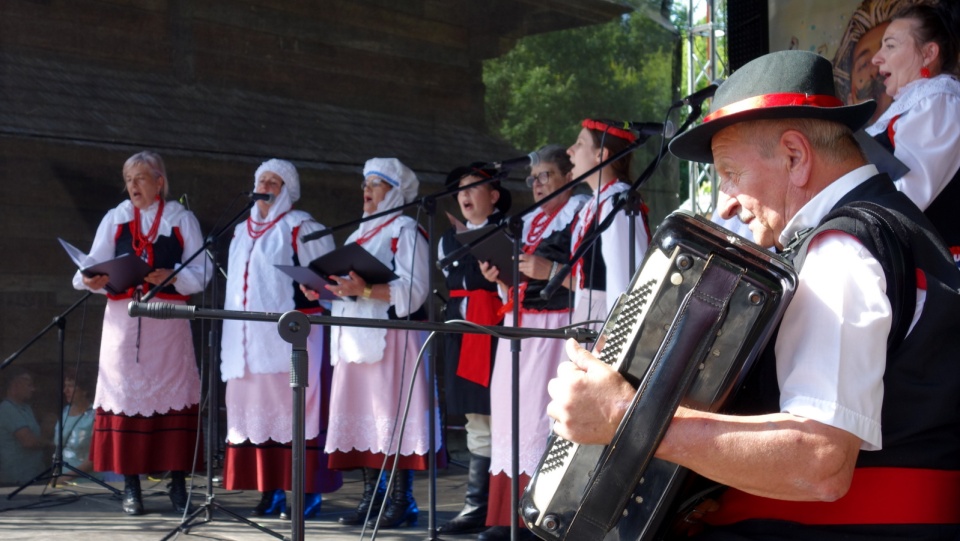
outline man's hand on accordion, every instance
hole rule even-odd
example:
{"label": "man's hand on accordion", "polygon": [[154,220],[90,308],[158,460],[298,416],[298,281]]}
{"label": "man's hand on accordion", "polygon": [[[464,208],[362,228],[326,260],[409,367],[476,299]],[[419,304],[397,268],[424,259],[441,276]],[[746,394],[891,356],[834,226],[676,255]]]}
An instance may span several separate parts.
{"label": "man's hand on accordion", "polygon": [[565,439],[581,444],[608,444],[612,439],[635,393],[635,389],[615,370],[598,359],[573,339],[569,339],[565,346],[570,361],[562,363],[558,368],[556,377],[549,382],[548,391],[552,399],[547,408],[548,415],[555,420],[554,432]]}

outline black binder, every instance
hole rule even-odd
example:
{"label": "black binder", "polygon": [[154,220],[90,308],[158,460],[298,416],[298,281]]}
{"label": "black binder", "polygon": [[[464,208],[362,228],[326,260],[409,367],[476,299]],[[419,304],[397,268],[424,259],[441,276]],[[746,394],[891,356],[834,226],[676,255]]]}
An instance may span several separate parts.
{"label": "black binder", "polygon": [[319,300],[334,300],[340,298],[323,286],[327,285],[336,285],[320,275],[313,268],[291,265],[273,265],[278,269],[291,277],[296,282],[316,292],[320,295]]}
{"label": "black binder", "polygon": [[321,277],[334,276],[346,276],[351,271],[355,272],[369,284],[380,284],[387,283],[398,278],[394,272],[361,246],[355,243],[351,243],[334,250],[310,262],[309,267]]}
{"label": "black binder", "polygon": [[89,278],[98,275],[108,275],[110,279],[105,289],[112,294],[118,295],[142,283],[145,276],[154,270],[143,260],[134,254],[125,254],[103,262],[93,262],[89,256],[74,246],[62,239],[58,238],[62,246],[83,275]]}

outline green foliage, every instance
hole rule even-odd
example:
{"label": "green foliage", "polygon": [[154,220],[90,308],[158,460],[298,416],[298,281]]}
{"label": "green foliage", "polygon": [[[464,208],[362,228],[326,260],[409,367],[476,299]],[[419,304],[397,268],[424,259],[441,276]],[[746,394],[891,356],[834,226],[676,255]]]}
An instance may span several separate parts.
{"label": "green foliage", "polygon": [[[488,127],[519,148],[531,150],[552,142],[569,145],[576,137],[581,119],[589,117],[662,122],[667,109],[677,96],[673,64],[677,56],[679,32],[665,28],[645,15],[644,9],[605,24],[531,36],[522,39],[507,55],[485,62],[486,107]],[[644,1],[645,5],[655,4],[659,12],[659,2]]]}

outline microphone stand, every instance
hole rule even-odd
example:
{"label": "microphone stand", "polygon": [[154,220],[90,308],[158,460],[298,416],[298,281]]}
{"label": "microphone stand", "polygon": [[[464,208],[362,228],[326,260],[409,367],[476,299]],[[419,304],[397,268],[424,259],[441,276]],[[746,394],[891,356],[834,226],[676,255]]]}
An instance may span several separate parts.
{"label": "microphone stand", "polygon": [[[182,532],[187,532],[196,524],[206,524],[213,521],[213,511],[219,511],[242,523],[246,524],[278,539],[286,539],[282,534],[251,521],[246,517],[226,508],[216,501],[213,489],[213,479],[214,449],[218,447],[218,430],[214,429],[216,419],[219,414],[218,385],[219,365],[215,355],[218,335],[213,325],[209,332],[207,379],[207,421],[205,443],[205,454],[207,485],[205,503],[195,508],[180,524],[160,540],[165,541]],[[213,260],[214,267],[218,267],[215,257],[208,251],[226,232],[230,231],[248,215],[256,201],[251,200],[224,226],[207,237],[199,248],[159,284],[151,289],[137,302],[145,304],[173,279],[180,271],[201,254],[207,253]],[[293,510],[291,520],[291,530],[296,533],[303,530],[303,494],[296,492],[296,482],[294,478]],[[295,435],[298,428],[302,431],[303,416],[298,423],[295,417],[293,430]],[[296,463],[298,450],[294,449],[292,459]],[[297,388],[294,388],[294,400],[297,400]],[[195,523],[202,513],[204,519]],[[168,305],[159,302],[153,305]]]}
{"label": "microphone stand", "polygon": [[[461,258],[473,248],[503,230],[512,241],[513,247],[513,255],[511,269],[513,279],[512,312],[514,330],[523,331],[519,326],[520,284],[519,258],[522,241],[523,217],[541,207],[564,192],[571,189],[583,180],[606,165],[619,159],[639,147],[647,138],[639,139],[608,160],[599,164],[579,177],[570,181],[542,199],[507,219],[502,221],[486,233],[457,249],[437,263],[437,268],[442,269]],[[520,339],[515,338],[511,340],[511,458],[511,509],[518,509],[519,487],[519,368],[521,348]],[[515,511],[511,514],[510,539],[514,541],[518,539],[519,531],[519,516]]]}
{"label": "microphone stand", "polygon": [[19,349],[4,360],[0,365],[0,370],[4,369],[52,328],[57,326],[59,370],[59,407],[58,411],[60,428],[52,465],[12,492],[7,497],[8,501],[27,487],[41,479],[48,478],[55,482],[62,475],[65,468],[80,476],[105,488],[117,495],[121,495],[122,491],[71,465],[63,460],[63,451],[65,435],[64,400],[63,396],[65,368],[64,353],[66,318],[71,312],[92,296],[93,292],[87,291],[84,295],[68,308],[53,318],[52,322],[45,327]]}
{"label": "microphone stand", "polygon": [[[672,137],[668,137],[664,134],[658,154],[626,192],[615,200],[611,211],[583,241],[577,251],[571,256],[570,261],[559,269],[556,274],[541,291],[541,298],[548,300],[562,284],[572,269],[572,263],[582,258],[585,254],[596,242],[604,231],[610,227],[618,211],[625,208],[630,219],[629,237],[630,241],[629,254],[629,264],[632,273],[636,269],[635,237],[635,220],[640,208],[639,189],[653,174],[668,151],[667,140],[672,138],[686,130],[701,114],[701,103],[690,103],[691,111],[684,123]],[[610,159],[602,162],[580,177],[584,178],[606,165],[615,161],[628,152],[632,152],[638,146],[639,139]],[[668,113],[677,106],[676,104],[668,108]]]}
{"label": "microphone stand", "polygon": [[[438,198],[454,194],[474,186],[500,180],[506,176],[506,170],[491,177],[468,186],[451,188],[432,194],[425,195],[405,204],[355,220],[308,234],[301,237],[302,242],[308,242],[333,233],[338,230],[355,226],[367,221],[391,214],[401,212],[407,208],[417,206],[423,210],[427,217],[427,239],[434,239],[434,219],[436,212],[436,202]],[[431,422],[429,426],[428,438],[429,442],[428,465],[428,540],[436,540],[436,490],[437,469],[436,460],[436,444],[437,439],[435,423]],[[428,350],[428,378],[430,390],[428,397],[428,409],[432,415],[436,408],[437,375],[436,364],[436,341],[431,341]],[[436,321],[436,309],[434,300],[429,296],[427,301],[428,321],[432,323]],[[428,284],[435,284],[435,264],[428,267]],[[431,259],[435,257],[435,251],[429,250]],[[387,327],[384,325],[363,325],[365,326]],[[444,327],[443,332],[453,332]]]}
{"label": "microphone stand", "polygon": [[[148,303],[132,301],[127,309],[130,317],[147,317],[161,319],[230,319],[279,322],[278,329],[284,340],[295,344],[291,360],[291,382],[294,392],[293,474],[294,484],[298,478],[301,483],[304,476],[302,455],[305,445],[303,428],[304,404],[301,381],[305,378],[307,361],[306,354],[298,351],[301,336],[304,343],[309,332],[309,325],[332,325],[439,332],[474,333],[483,331],[517,339],[525,337],[568,338],[572,337],[581,340],[596,339],[596,333],[589,329],[569,329],[563,330],[541,329],[520,329],[496,326],[477,326],[458,323],[441,323],[309,315],[296,311],[280,314],[276,313],[206,309],[160,302]],[[293,541],[301,541],[303,529],[302,511],[298,511],[295,502],[292,531],[294,536]],[[280,539],[285,539],[278,534],[222,508],[229,514],[259,529]],[[189,528],[188,520],[176,530],[183,531]],[[431,457],[435,460],[434,447],[431,443]],[[199,514],[199,510],[191,515],[190,520]],[[435,487],[431,486],[431,495],[435,494]],[[429,535],[435,536],[435,527]],[[171,538],[174,531],[163,539]],[[296,497],[297,484],[293,486]]]}

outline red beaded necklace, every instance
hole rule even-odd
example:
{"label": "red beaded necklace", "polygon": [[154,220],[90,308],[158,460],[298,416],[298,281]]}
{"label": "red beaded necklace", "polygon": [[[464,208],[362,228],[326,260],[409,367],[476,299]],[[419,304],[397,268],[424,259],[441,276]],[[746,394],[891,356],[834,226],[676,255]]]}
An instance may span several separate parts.
{"label": "red beaded necklace", "polygon": [[145,236],[141,231],[141,213],[139,208],[134,205],[134,218],[131,226],[132,246],[137,256],[142,257],[144,250],[148,251],[146,261],[152,264],[153,254],[152,246],[157,237],[161,220],[163,215],[165,204],[164,200],[158,196],[159,204],[157,212],[151,227]]}
{"label": "red beaded necklace", "polygon": [[273,220],[269,222],[258,222],[253,220],[252,217],[248,217],[246,225],[248,234],[253,240],[256,240],[262,236],[271,228],[284,217],[288,211],[279,215]]}
{"label": "red beaded necklace", "polygon": [[534,253],[541,242],[544,234],[550,224],[564,206],[560,205],[558,208],[548,215],[542,209],[534,218],[531,223],[526,239],[525,244],[523,248],[525,253],[530,254]]}
{"label": "red beaded necklace", "polygon": [[381,231],[385,227],[392,222],[397,219],[400,215],[398,214],[365,234],[361,237],[356,240],[356,244],[361,246],[367,242]]}

